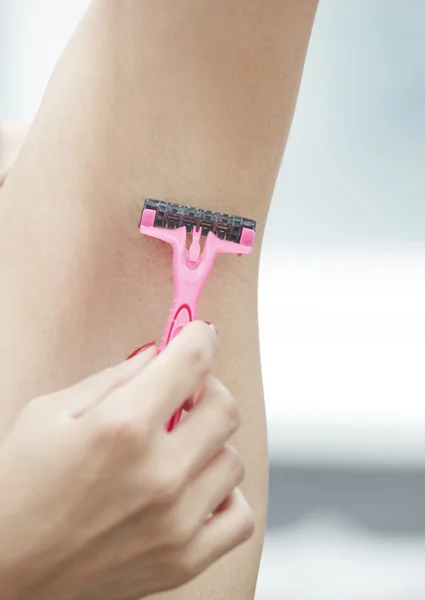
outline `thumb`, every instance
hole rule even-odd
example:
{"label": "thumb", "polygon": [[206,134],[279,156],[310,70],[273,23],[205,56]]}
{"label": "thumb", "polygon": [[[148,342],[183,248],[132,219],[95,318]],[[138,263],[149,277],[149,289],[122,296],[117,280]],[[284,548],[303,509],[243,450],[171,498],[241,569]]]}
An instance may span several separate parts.
{"label": "thumb", "polygon": [[113,367],[108,368],[80,382],[64,391],[63,400],[60,407],[70,416],[76,418],[80,418],[94,406],[106,398],[111,391],[127,383],[136,376],[157,356],[158,349],[154,341],[141,348],[122,363]]}

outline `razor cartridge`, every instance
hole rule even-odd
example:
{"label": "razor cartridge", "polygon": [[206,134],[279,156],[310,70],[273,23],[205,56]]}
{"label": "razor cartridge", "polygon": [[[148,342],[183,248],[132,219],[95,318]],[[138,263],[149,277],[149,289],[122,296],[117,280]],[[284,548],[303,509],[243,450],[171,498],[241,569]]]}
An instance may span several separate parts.
{"label": "razor cartridge", "polygon": [[163,201],[159,201],[147,199],[144,206],[144,210],[148,209],[156,211],[154,226],[169,229],[176,229],[181,227],[185,227],[187,232],[191,233],[193,229],[197,230],[201,230],[201,235],[206,236],[211,232],[221,239],[239,243],[244,229],[248,229],[255,232],[256,228],[256,222],[242,217],[234,216],[217,212],[213,212],[177,204],[173,204]]}

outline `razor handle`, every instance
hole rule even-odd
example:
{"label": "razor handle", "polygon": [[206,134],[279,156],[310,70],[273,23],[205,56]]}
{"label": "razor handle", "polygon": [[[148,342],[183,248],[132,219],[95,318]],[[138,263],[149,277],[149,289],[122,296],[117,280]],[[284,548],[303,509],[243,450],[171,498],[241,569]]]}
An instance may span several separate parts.
{"label": "razor handle", "polygon": [[187,302],[181,303],[174,299],[163,337],[160,348],[161,351],[173,340],[187,324],[195,319],[196,315]]}
{"label": "razor handle", "polygon": [[[197,302],[188,304],[186,294],[186,298],[183,302],[178,296],[174,299],[160,347],[161,352],[181,331],[187,324],[197,318]],[[180,406],[167,423],[166,425],[166,429],[169,433],[177,426],[181,419],[183,410],[183,406]]]}

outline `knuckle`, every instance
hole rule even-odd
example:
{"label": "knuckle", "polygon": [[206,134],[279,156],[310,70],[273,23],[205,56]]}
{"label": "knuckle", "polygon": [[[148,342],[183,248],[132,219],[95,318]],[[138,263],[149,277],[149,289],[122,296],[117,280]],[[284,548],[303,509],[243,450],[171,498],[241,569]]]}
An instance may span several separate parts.
{"label": "knuckle", "polygon": [[119,450],[124,451],[128,454],[138,454],[141,449],[143,440],[145,436],[141,431],[139,425],[132,420],[125,417],[116,416],[112,417],[99,419],[95,425],[93,438],[95,443],[112,450]]}
{"label": "knuckle", "polygon": [[150,478],[150,482],[149,484],[151,489],[152,501],[156,504],[163,506],[169,506],[174,504],[179,495],[180,489],[180,483],[178,478],[174,473],[170,473],[164,470],[158,472]]}
{"label": "knuckle", "polygon": [[115,388],[119,388],[127,383],[128,383],[128,376],[119,369],[117,373],[117,366],[109,366],[104,370],[102,374],[105,380],[109,381]]}
{"label": "knuckle", "polygon": [[251,538],[255,531],[255,519],[253,510],[248,506],[244,507],[240,509],[239,522],[239,538],[241,542],[246,541]]}
{"label": "knuckle", "polygon": [[181,553],[178,566],[179,571],[179,575],[181,579],[182,584],[186,583],[194,578],[201,573],[202,567],[198,557],[195,556],[193,552],[186,551]]}
{"label": "knuckle", "polygon": [[57,403],[52,401],[52,396],[47,394],[39,396],[33,399],[26,405],[21,413],[21,419],[30,421],[41,417],[46,418],[55,413],[57,405],[61,400],[64,395],[64,392],[57,392],[55,395],[55,399]]}
{"label": "knuckle", "polygon": [[240,484],[243,480],[245,476],[245,464],[243,460],[242,456],[235,447],[227,446],[225,450],[227,457],[228,467],[232,483],[235,487]]}
{"label": "knuckle", "polygon": [[193,519],[189,514],[184,516],[180,515],[174,517],[170,525],[169,530],[169,534],[172,547],[183,547],[187,545],[196,533],[196,526]]}
{"label": "knuckle", "polygon": [[26,415],[32,415],[37,413],[44,408],[47,402],[47,397],[45,396],[40,396],[31,400],[24,408],[23,413]]}
{"label": "knuckle", "polygon": [[223,387],[220,394],[220,406],[222,415],[229,427],[232,433],[240,427],[241,423],[241,416],[240,409],[238,404],[234,398],[227,389]]}

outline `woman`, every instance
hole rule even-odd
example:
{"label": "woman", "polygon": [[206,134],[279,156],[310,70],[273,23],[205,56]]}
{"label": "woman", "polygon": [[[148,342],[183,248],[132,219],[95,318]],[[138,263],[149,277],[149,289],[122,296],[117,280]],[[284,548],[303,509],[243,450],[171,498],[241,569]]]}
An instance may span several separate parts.
{"label": "woman", "polygon": [[6,432],[29,399],[63,388],[121,358],[138,343],[138,334],[153,340],[161,333],[170,303],[170,251],[159,242],[149,242],[138,235],[137,224],[144,198],[148,196],[251,217],[259,223],[255,255],[242,261],[227,256],[217,263],[202,301],[200,313],[218,326],[223,346],[214,370],[238,399],[243,424],[231,441],[244,457],[247,468],[243,490],[256,516],[256,532],[249,541],[186,587],[171,592],[170,599],[236,600],[253,597],[264,533],[267,497],[267,454],[257,327],[257,284],[261,240],[276,177],[289,130],[317,0],[218,0],[213,3],[200,0],[110,0],[93,1],[59,62],[29,136],[1,192],[0,211],[3,233],[0,242],[0,265],[3,285],[0,306],[0,373],[5,399],[0,412],[1,431]]}

